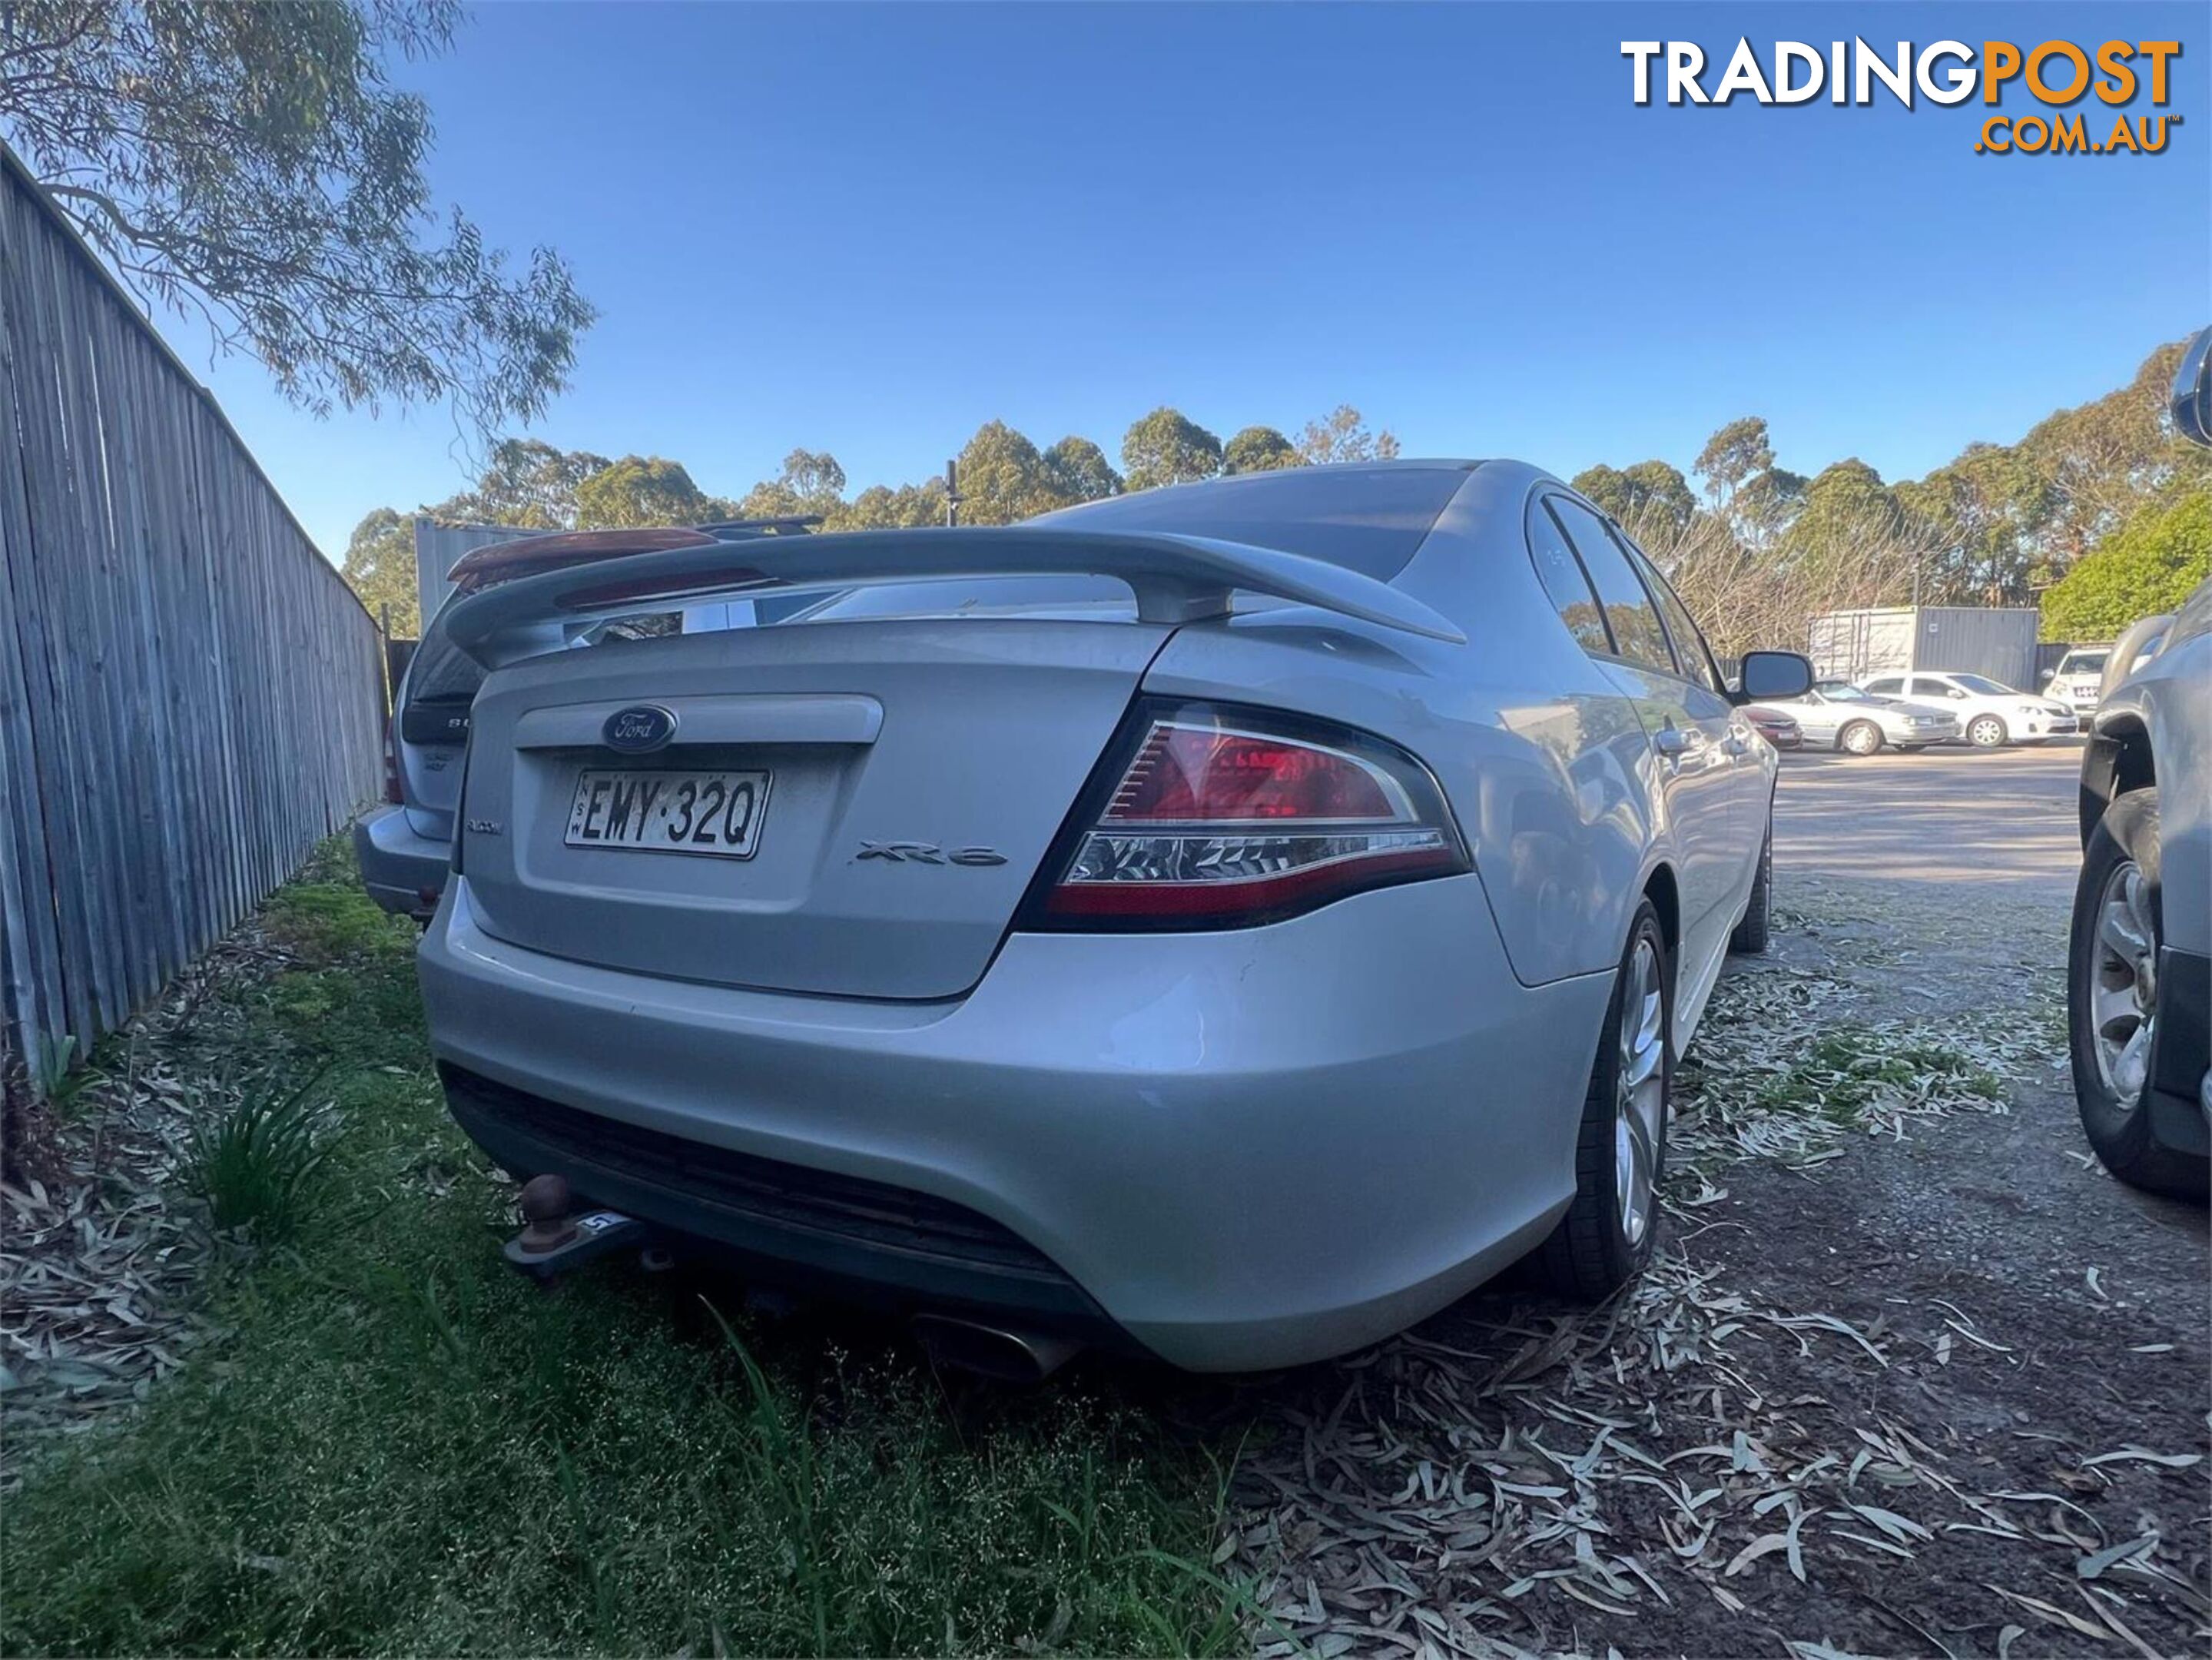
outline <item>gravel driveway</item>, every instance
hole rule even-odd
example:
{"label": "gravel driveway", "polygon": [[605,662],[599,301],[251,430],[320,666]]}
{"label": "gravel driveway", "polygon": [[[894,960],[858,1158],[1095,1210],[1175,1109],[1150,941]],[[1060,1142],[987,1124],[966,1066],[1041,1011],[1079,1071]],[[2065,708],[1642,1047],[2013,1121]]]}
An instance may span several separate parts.
{"label": "gravel driveway", "polygon": [[1954,1654],[2203,1653],[2207,1634],[2208,1261],[2205,1212],[2133,1194],[2087,1157],[2064,1073],[2062,961],[2074,866],[2075,745],[2042,750],[1788,758],[1778,800],[1776,951],[1734,968],[1683,1070],[1664,1257],[1626,1303],[1589,1315],[1493,1288],[1376,1351],[1249,1388],[1219,1410],[1248,1420],[1241,1530],[1224,1559],[1258,1578],[1277,1639],[1329,1653]]}

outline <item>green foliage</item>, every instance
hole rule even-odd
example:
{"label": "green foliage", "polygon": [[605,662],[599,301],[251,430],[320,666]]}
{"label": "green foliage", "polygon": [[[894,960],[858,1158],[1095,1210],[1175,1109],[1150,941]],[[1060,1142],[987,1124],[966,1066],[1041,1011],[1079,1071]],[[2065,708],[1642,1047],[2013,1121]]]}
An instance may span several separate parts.
{"label": "green foliage", "polygon": [[2199,487],[2172,501],[2147,502],[2043,595],[2041,631],[2045,639],[2082,642],[2112,639],[2142,617],[2178,610],[2197,586],[2212,576],[2212,489]]}
{"label": "green foliage", "polygon": [[354,530],[340,570],[371,616],[395,638],[418,638],[421,623],[412,522],[389,508],[379,508],[364,516]]}
{"label": "green foliage", "polygon": [[[276,1082],[225,1158],[257,1176],[218,1178],[228,1195],[284,1189],[282,1127],[320,1098],[332,1102],[291,1214],[330,1214],[214,1283],[208,1316],[228,1334],[109,1435],[60,1438],[5,1501],[7,1596],[0,1600],[0,1652],[140,1653],[1247,1653],[1250,1597],[1206,1567],[1225,1503],[1218,1450],[1111,1394],[1110,1378],[1079,1370],[1026,1392],[936,1374],[882,1321],[823,1317],[773,1323],[725,1315],[733,1287],[704,1274],[646,1277],[610,1261],[541,1292],[507,1268],[492,1242],[511,1223],[510,1195],[443,1112],[418,1027],[373,1031],[414,987],[410,958],[350,928],[331,897],[287,892],[271,909],[303,938],[360,943],[317,974],[360,991],[331,1016],[328,1044],[353,1058],[319,1090]],[[285,1055],[295,1037],[252,997],[202,1039],[211,1057]],[[342,847],[318,859],[308,888],[350,880]],[[254,1231],[283,1205],[249,1201]]]}
{"label": "green foliage", "polygon": [[933,477],[921,485],[902,485],[895,489],[880,484],[867,487],[847,504],[830,512],[825,527],[830,530],[911,528],[942,526],[945,521],[945,494],[942,478]]}
{"label": "green foliage", "polygon": [[1697,508],[1696,497],[1681,472],[1668,463],[1652,459],[1619,471],[1604,464],[1587,469],[1571,480],[1575,489],[1641,536],[1656,537],[1666,532],[1678,533],[1686,528]]}
{"label": "green foliage", "polygon": [[1297,449],[1285,435],[1273,427],[1254,425],[1241,429],[1229,440],[1224,449],[1224,472],[1236,474],[1276,470],[1302,465]]}
{"label": "green foliage", "polygon": [[193,1183],[208,1206],[211,1222],[219,1231],[247,1230],[255,1243],[266,1247],[288,1243],[299,1232],[315,1201],[326,1154],[319,1142],[324,1112],[315,1093],[322,1081],[319,1074],[294,1085],[278,1075],[251,1079],[228,1109],[219,1108],[213,1091],[203,1091],[189,1105],[201,1121],[189,1155]]}
{"label": "green foliage", "polygon": [[1398,439],[1387,429],[1378,434],[1369,431],[1358,410],[1349,404],[1339,404],[1328,416],[1306,423],[1297,446],[1299,461],[1305,465],[1395,459],[1400,449]]}
{"label": "green foliage", "polygon": [[963,499],[960,516],[963,523],[989,526],[1011,524],[1068,503],[1060,492],[1042,456],[1030,440],[1002,422],[992,421],[981,427],[963,448],[957,459],[957,481]]}
{"label": "green foliage", "polygon": [[713,518],[712,504],[681,464],[657,457],[647,459],[632,455],[590,475],[577,486],[574,497],[574,521],[579,528],[611,528],[693,524]]}
{"label": "green foliage", "polygon": [[2017,449],[1985,443],[1969,444],[1958,458],[1920,480],[1899,483],[1894,493],[1901,509],[1918,526],[1935,553],[1923,569],[1923,598],[1929,603],[2003,603],[2023,599],[2039,567],[2034,557],[2034,531],[2052,512],[2051,486]]}
{"label": "green foliage", "polygon": [[312,410],[446,401],[479,435],[537,417],[565,383],[579,336],[594,319],[559,256],[541,247],[516,271],[458,210],[435,215],[423,171],[432,132],[423,100],[390,84],[386,65],[447,51],[462,14],[454,0],[330,0],[274,7],[173,4],[157,0],[14,0],[0,15],[0,129],[52,192],[63,212],[139,295],[198,313],[220,349],[248,351],[266,364],[284,396]]}
{"label": "green foliage", "polygon": [[1802,503],[1782,538],[1784,557],[1802,565],[1841,566],[1863,560],[1869,549],[1893,544],[1905,530],[1905,517],[1894,496],[1875,470],[1856,457],[1831,465],[1811,480],[1803,491]]}
{"label": "green foliage", "polygon": [[1930,1037],[1915,1037],[1869,1045],[1860,1034],[1826,1032],[1778,1070],[1768,1070],[1752,1091],[1752,1104],[1761,1110],[1813,1114],[1847,1128],[1863,1128],[1876,1109],[1904,1100],[1941,1098],[1992,1102],[2003,1099],[2002,1079],[1970,1055]]}
{"label": "green foliage", "polygon": [[324,966],[343,959],[396,955],[410,958],[416,940],[414,925],[386,914],[369,899],[356,880],[297,880],[273,895],[263,912],[264,927],[299,959]]}
{"label": "green foliage", "polygon": [[[419,510],[433,519],[543,530],[696,523],[719,519],[819,515],[828,531],[940,526],[946,519],[942,478],[896,486],[871,485],[848,500],[846,471],[830,453],[794,448],[777,471],[734,501],[708,493],[677,460],[631,455],[616,462],[588,451],[562,451],[539,440],[510,438],[494,446],[484,470],[472,488]],[[987,422],[967,442],[958,458],[965,524],[999,525],[1152,484],[1212,477],[1224,470],[1224,449],[1214,435],[1164,407],[1132,425],[1122,449],[1132,474],[1126,481],[1095,441],[1071,434],[1040,453],[1030,439],[1004,422]],[[352,536],[343,572],[374,616],[390,604],[395,634],[419,633],[411,522],[398,510],[381,507],[363,518]],[[1247,427],[1232,441],[1230,471],[1255,471],[1320,459],[1382,459],[1398,453],[1393,435],[1370,433],[1358,410],[1342,404],[1323,422],[1309,423],[1299,447],[1273,427]]]}
{"label": "green foliage", "polygon": [[1086,438],[1069,435],[1049,447],[1042,454],[1045,468],[1054,491],[1066,504],[1101,499],[1122,493],[1125,483],[1097,444]]}
{"label": "green foliage", "polygon": [[612,465],[606,457],[583,451],[562,452],[538,440],[507,440],[494,447],[486,469],[474,488],[424,509],[431,517],[462,522],[509,525],[536,530],[561,530],[578,527],[577,495],[584,482]]}
{"label": "green foliage", "polygon": [[1219,438],[1173,409],[1163,404],[1133,423],[1125,435],[1121,450],[1128,489],[1137,490],[1212,477],[1222,470],[1223,453]]}
{"label": "green foliage", "polygon": [[769,518],[818,514],[829,519],[845,507],[842,498],[847,478],[842,465],[828,453],[796,448],[787,453],[776,477],[757,484],[725,516],[738,518]]}

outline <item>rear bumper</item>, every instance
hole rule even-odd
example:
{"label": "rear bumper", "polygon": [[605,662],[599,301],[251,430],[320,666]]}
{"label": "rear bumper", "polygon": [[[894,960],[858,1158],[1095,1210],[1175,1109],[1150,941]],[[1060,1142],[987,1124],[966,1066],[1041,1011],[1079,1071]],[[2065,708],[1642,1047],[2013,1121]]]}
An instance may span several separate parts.
{"label": "rear bumper", "polygon": [[[1322,1358],[1382,1337],[1452,1300],[1540,1241],[1573,1192],[1573,1140],[1610,975],[1522,988],[1513,977],[1473,876],[1379,890],[1261,930],[1176,935],[1014,935],[966,998],[936,1003],[873,1002],[714,988],[599,969],[517,949],[482,933],[462,879],[447,893],[418,959],[434,1049],[441,1064],[607,1121],[611,1145],[644,1132],[830,1177],[853,1178],[959,1208],[996,1226],[1077,1294],[1068,1311],[1090,1310],[1163,1359],[1196,1370],[1249,1370]],[[805,1278],[824,1270],[917,1304],[994,1305],[975,1278],[890,1257],[834,1225],[762,1234],[746,1217],[699,1213],[692,1175],[597,1194],[586,1169],[582,1190],[665,1226],[720,1238]],[[455,1115],[498,1158],[529,1164],[459,1091]],[[600,1170],[622,1160],[592,1151],[588,1122],[569,1156]]]}
{"label": "rear bumper", "polygon": [[422,837],[410,826],[404,807],[392,804],[374,810],[356,821],[353,830],[354,848],[367,893],[385,911],[428,920],[445,885],[450,860],[450,845]]}

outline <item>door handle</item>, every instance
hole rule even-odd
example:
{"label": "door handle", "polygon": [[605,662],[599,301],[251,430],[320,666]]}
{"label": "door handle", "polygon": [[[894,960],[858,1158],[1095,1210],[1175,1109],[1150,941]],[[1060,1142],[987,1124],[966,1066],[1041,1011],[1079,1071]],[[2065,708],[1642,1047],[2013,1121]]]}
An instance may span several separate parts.
{"label": "door handle", "polygon": [[1748,752],[1749,745],[1747,740],[1740,734],[1732,731],[1722,745],[1724,752],[1732,757],[1740,757]]}
{"label": "door handle", "polygon": [[1670,725],[1662,728],[1652,735],[1652,745],[1656,753],[1668,759],[1680,761],[1692,747],[1688,734],[1680,728]]}

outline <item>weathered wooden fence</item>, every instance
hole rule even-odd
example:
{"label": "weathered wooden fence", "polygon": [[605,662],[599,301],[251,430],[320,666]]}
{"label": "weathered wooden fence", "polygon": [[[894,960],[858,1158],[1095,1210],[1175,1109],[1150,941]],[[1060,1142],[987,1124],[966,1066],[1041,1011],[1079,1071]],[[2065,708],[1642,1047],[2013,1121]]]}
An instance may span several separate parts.
{"label": "weathered wooden fence", "polygon": [[380,761],[377,627],[298,525],[214,402],[167,348],[12,156],[0,145],[0,1010],[35,1075],[67,1034],[84,1047],[126,1017],[296,869],[307,852],[376,793]]}

